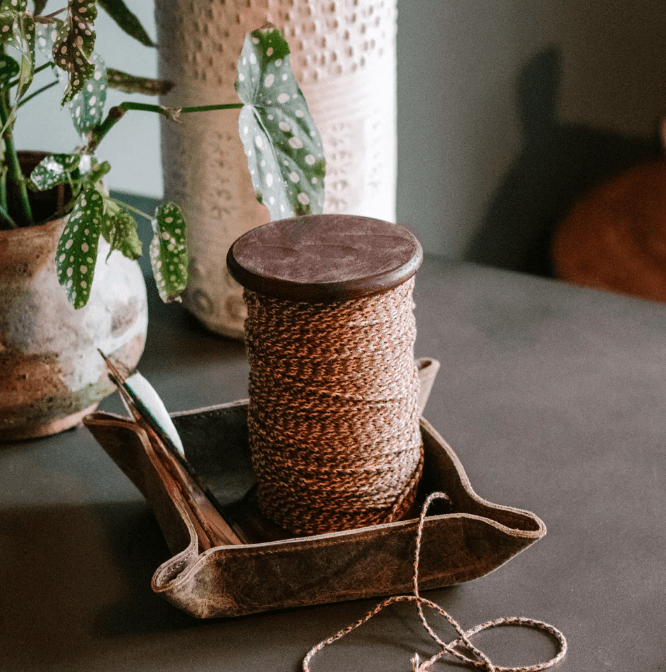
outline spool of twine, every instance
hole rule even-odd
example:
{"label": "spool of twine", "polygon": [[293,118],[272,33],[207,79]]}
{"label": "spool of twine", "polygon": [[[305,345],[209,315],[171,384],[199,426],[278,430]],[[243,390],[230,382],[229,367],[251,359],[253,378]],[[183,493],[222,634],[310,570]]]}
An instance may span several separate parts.
{"label": "spool of twine", "polygon": [[291,532],[313,534],[349,529],[401,519],[414,502],[423,462],[419,424],[418,395],[419,386],[413,351],[416,332],[412,298],[415,273],[423,255],[416,239],[400,226],[360,217],[329,215],[282,220],[251,231],[234,243],[227,258],[231,274],[245,286],[244,297],[249,311],[244,330],[250,367],[248,425],[253,466],[257,479],[259,505],[264,515]]}

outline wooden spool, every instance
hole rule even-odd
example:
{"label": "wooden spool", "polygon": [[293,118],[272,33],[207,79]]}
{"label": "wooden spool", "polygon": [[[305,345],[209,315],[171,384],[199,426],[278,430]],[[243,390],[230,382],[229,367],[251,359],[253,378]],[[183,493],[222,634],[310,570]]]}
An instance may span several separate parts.
{"label": "wooden spool", "polygon": [[354,299],[393,289],[413,276],[421,264],[423,257],[422,247],[414,235],[401,226],[376,219],[350,215],[315,215],[276,221],[252,230],[235,241],[228,252],[227,263],[232,277],[247,289],[278,299],[316,303]]}
{"label": "wooden spool", "polygon": [[381,523],[400,518],[413,504],[422,468],[422,453],[418,423],[418,379],[413,357],[414,324],[411,309],[411,280],[423,260],[422,248],[416,238],[401,226],[359,216],[319,215],[276,221],[248,232],[231,246],[227,259],[230,274],[247,290],[246,342],[250,364],[248,427],[260,507],[267,517],[294,533],[321,533]]}

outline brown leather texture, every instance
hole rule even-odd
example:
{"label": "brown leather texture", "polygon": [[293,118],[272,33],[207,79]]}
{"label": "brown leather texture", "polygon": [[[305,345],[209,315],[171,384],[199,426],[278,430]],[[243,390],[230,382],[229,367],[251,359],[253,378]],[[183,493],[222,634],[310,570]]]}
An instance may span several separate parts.
{"label": "brown leather texture", "polygon": [[[154,512],[173,555],[155,571],[151,588],[177,607],[198,618],[239,616],[269,610],[404,593],[411,589],[418,509],[413,509],[405,520],[343,532],[301,537],[290,536],[261,518],[256,506],[246,426],[247,402],[242,401],[173,415],[174,422],[182,438],[188,461],[214,494],[227,518],[241,529],[250,543],[210,546],[186,499],[147,433],[131,420],[105,413],[92,413],[83,421],[109,455],[141,491]],[[466,582],[490,573],[546,534],[545,524],[531,512],[493,504],[475,494],[456,454],[426,420],[420,420],[424,446],[424,471],[417,498],[418,507],[431,491],[445,491],[451,500],[432,507],[424,526],[419,576],[422,590]]]}

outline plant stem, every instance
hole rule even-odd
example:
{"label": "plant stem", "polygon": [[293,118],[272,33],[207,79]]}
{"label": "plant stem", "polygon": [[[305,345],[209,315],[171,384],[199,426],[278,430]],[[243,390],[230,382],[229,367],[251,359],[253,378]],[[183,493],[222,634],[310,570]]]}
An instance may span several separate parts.
{"label": "plant stem", "polygon": [[55,17],[64,12],[69,8],[65,7],[51,13],[47,15],[40,15],[38,19],[36,17],[37,22],[44,23],[50,23]]}
{"label": "plant stem", "polygon": [[223,110],[236,109],[240,109],[245,105],[242,103],[233,103],[231,104],[222,104],[216,105],[200,106],[177,108],[179,113],[184,113],[201,112]]}
{"label": "plant stem", "polygon": [[[7,212],[7,188],[6,184],[7,168],[4,163],[0,169],[0,205],[5,212]],[[13,224],[12,228],[16,228],[15,224],[11,218],[8,218],[8,224]],[[4,227],[0,226],[0,230]]]}
{"label": "plant stem", "polygon": [[27,102],[41,93],[57,85],[58,83],[57,81],[53,81],[37,90],[28,96],[24,98],[20,102],[17,107],[19,108]]}
{"label": "plant stem", "polygon": [[48,61],[40,66],[36,67],[34,71],[33,76],[46,69],[50,67],[52,69],[56,67],[53,61]]}
{"label": "plant stem", "polygon": [[153,217],[144,212],[137,208],[117,199],[110,197],[108,197],[111,201],[122,207],[139,215],[151,221],[152,221]]}
{"label": "plant stem", "polygon": [[127,101],[118,106],[126,110],[136,110],[156,112],[168,117],[173,116],[177,116],[181,113],[212,111],[232,109],[239,109],[243,107],[243,103],[222,104],[214,105],[176,108],[170,108],[157,105],[131,102]]}
{"label": "plant stem", "polygon": [[13,230],[14,229],[18,228],[18,226],[10,216],[7,211],[4,207],[0,206],[0,216],[4,218],[10,226]]}
{"label": "plant stem", "polygon": [[0,171],[0,214],[4,219],[9,227],[15,229],[19,227],[10,216],[7,210],[7,185],[6,181],[7,173],[7,167],[4,165]]}
{"label": "plant stem", "polygon": [[243,103],[237,103],[214,105],[177,108],[173,108],[150,104],[132,102],[126,101],[117,106],[110,109],[105,119],[97,128],[92,131],[87,149],[89,152],[94,152],[101,141],[115,125],[125,114],[128,110],[145,111],[157,113],[170,118],[176,118],[182,113],[187,113],[239,109],[243,107]]}
{"label": "plant stem", "polygon": [[8,186],[12,185],[16,188],[21,211],[18,220],[18,226],[30,226],[34,224],[33,214],[29,201],[27,188],[19,162],[17,152],[14,144],[11,124],[8,124],[10,114],[9,95],[9,91],[5,90],[0,92],[0,121],[4,129],[3,138],[5,146],[5,158],[7,165],[7,179],[10,181]]}

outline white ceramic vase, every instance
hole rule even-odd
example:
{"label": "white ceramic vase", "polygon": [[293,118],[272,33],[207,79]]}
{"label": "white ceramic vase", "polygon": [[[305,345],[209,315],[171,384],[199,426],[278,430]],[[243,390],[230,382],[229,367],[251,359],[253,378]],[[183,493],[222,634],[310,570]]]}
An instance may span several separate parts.
{"label": "white ceramic vase", "polygon": [[[174,89],[160,101],[165,105],[186,106],[235,102],[236,63],[246,34],[269,21],[281,29],[290,46],[292,66],[324,142],[327,170],[324,212],[349,213],[395,222],[396,153],[396,77],[395,44],[397,0],[187,0],[156,0],[156,18],[159,49],[159,77],[176,83]],[[162,120],[161,135],[165,197],[180,204],[189,223],[189,246],[192,259],[190,283],[184,297],[185,305],[208,328],[224,335],[242,337],[245,314],[242,292],[226,271],[226,253],[232,242],[246,231],[268,221],[268,211],[255,200],[242,144],[238,136],[238,111],[223,111],[182,115],[180,124]]]}

